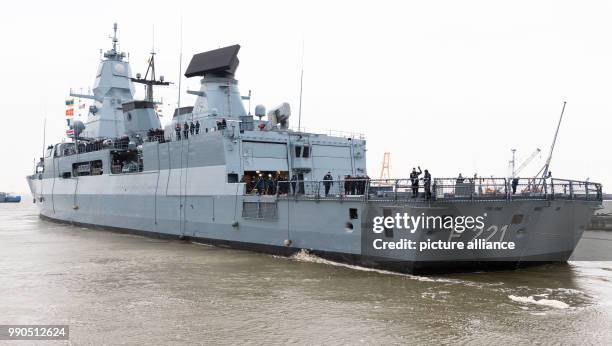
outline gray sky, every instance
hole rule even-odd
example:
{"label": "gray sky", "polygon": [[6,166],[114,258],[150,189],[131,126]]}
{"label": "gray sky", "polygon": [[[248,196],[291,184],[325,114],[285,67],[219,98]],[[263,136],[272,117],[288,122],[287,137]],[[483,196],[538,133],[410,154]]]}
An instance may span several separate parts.
{"label": "gray sky", "polygon": [[[391,152],[391,175],[405,178],[413,166],[428,167],[434,176],[507,174],[511,148],[516,148],[519,163],[537,148],[543,149],[541,156],[523,172],[527,175],[537,172],[547,156],[563,101],[568,103],[551,169],[554,176],[598,181],[612,187],[612,160],[609,143],[612,132],[612,5],[605,1],[325,1],[107,1],[88,4],[82,1],[9,2],[0,14],[1,51],[0,58],[1,154],[0,191],[27,191],[25,176],[33,170],[33,158],[41,156],[43,119],[47,117],[47,144],[59,141],[65,131],[64,103],[70,88],[91,88],[99,60],[99,49],[109,49],[113,22],[118,22],[121,50],[129,52],[133,72],[144,72],[154,36],[158,72],[171,81],[178,82],[180,21],[183,17],[183,69],[195,53],[237,43],[242,46],[237,76],[243,95],[253,89],[253,105],[261,103],[269,108],[287,100],[293,108],[292,122],[296,125],[302,45],[304,41],[304,87],[302,124],[307,128],[364,132],[368,141],[368,170],[371,177],[378,177],[384,151]],[[156,93],[167,103],[163,112],[170,116],[177,99],[177,84]],[[195,78],[182,81],[190,89],[198,89],[199,81]],[[193,103],[193,97],[182,95],[182,105]]]}

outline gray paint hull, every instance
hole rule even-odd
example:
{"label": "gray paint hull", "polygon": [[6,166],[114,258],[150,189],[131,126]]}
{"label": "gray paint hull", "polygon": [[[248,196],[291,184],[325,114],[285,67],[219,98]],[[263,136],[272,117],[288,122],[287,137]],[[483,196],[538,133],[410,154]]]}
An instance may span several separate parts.
{"label": "gray paint hull", "polygon": [[[52,179],[41,180],[31,177],[28,180],[42,217],[64,222],[95,226],[150,235],[195,239],[212,244],[277,254],[287,255],[303,249],[324,257],[349,263],[411,273],[424,273],[509,268],[515,268],[519,265],[567,260],[571,254],[599,203],[573,200],[534,200],[441,202],[411,201],[396,202],[337,200],[305,200],[272,196],[216,195],[171,196],[161,189],[150,189],[151,194],[133,194],[128,191],[108,191],[94,194],[80,193],[99,183],[99,177],[83,177],[76,179],[66,179],[60,183]],[[506,225],[503,240],[516,242],[516,250],[504,252],[502,257],[498,251],[485,250],[418,253],[413,251],[375,251],[371,248],[373,216],[383,215],[384,209],[409,214],[470,216],[487,215],[485,229],[494,226],[500,229]],[[277,209],[275,218],[255,219],[243,217],[243,203],[254,201],[274,202]],[[413,234],[396,230],[385,240],[394,241],[404,238],[417,241],[434,240],[449,240],[450,233],[436,230],[419,231]],[[466,242],[475,237],[475,233],[465,232],[453,238]],[[477,235],[481,238],[492,237],[491,242],[502,235],[500,231]],[[358,209],[358,218],[350,220],[349,208]],[[520,223],[511,223],[517,213],[524,216]],[[145,179],[158,182],[158,173],[153,173]],[[119,176],[110,176],[106,179],[126,179]],[[73,193],[58,193],[58,189]],[[142,181],[145,174],[137,174]],[[347,228],[347,223],[352,223],[352,229]]]}

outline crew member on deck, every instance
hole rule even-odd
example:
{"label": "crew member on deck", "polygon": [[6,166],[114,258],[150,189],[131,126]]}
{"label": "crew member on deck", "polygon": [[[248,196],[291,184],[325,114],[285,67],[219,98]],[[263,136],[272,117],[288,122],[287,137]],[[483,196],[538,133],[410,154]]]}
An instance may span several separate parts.
{"label": "crew member on deck", "polygon": [[292,194],[296,195],[296,190],[297,180],[298,180],[296,175],[294,173],[291,178],[291,182]]}
{"label": "crew member on deck", "polygon": [[195,134],[199,134],[200,128],[200,124],[198,120],[196,120],[195,127]]}
{"label": "crew member on deck", "polygon": [[333,178],[330,172],[326,172],[328,173],[323,177],[323,182],[325,189],[325,197],[327,197],[329,193],[330,188],[333,184]]}
{"label": "crew member on deck", "polygon": [[195,123],[194,125],[193,121],[191,121],[189,127],[190,125],[189,130],[191,135],[194,135],[195,129]]}
{"label": "crew member on deck", "polygon": [[459,173],[459,175],[457,179],[456,178],[456,182],[457,184],[461,184],[463,183],[465,179],[463,177],[461,173]]}
{"label": "crew member on deck", "polygon": [[345,175],[344,178],[344,185],[345,195],[349,195],[351,190],[351,186],[350,175]]}
{"label": "crew member on deck", "polygon": [[427,168],[424,171],[424,178],[423,178],[425,194],[426,199],[431,199],[431,176]]}
{"label": "crew member on deck", "polygon": [[266,183],[264,178],[261,173],[260,175],[259,173],[256,184],[256,188],[259,195],[265,194]]}
{"label": "crew member on deck", "polygon": [[188,139],[189,133],[189,126],[186,121],[184,124],[183,131],[183,135],[185,139]]}
{"label": "crew member on deck", "polygon": [[513,178],[512,181],[511,185],[512,187],[512,194],[515,194],[516,192],[517,187],[519,182],[519,178]]}
{"label": "crew member on deck", "polygon": [[419,175],[423,173],[422,172],[420,166],[418,166],[419,171],[418,173],[414,167],[410,175],[411,185],[412,185],[412,189],[413,195],[412,193],[412,198],[414,198],[418,197],[419,181]]}
{"label": "crew member on deck", "polygon": [[181,128],[179,123],[176,123],[175,129],[176,133],[177,140],[181,140]]}
{"label": "crew member on deck", "polygon": [[356,184],[356,194],[359,195],[364,195],[365,189],[365,181],[363,176],[359,175],[357,175],[356,178],[357,179]]}

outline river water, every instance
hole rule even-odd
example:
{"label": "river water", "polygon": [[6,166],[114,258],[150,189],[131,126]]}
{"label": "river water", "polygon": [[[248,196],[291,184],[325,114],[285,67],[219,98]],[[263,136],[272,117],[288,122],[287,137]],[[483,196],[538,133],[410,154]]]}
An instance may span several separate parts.
{"label": "river water", "polygon": [[[288,258],[218,248],[175,240],[162,240],[58,224],[38,219],[36,207],[26,201],[20,204],[0,204],[0,324],[69,324],[71,344],[191,344],[265,344],[295,343],[304,344],[395,344],[414,343],[443,344],[455,343],[490,344],[612,344],[612,261],[578,261],[513,271],[421,277],[370,270],[329,262],[305,253]],[[612,251],[612,232],[588,231],[577,251]]]}

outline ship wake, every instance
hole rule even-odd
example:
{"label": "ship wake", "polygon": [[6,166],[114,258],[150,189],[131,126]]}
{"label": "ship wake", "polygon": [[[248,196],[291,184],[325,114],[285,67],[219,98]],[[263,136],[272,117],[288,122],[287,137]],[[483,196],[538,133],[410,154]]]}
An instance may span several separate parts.
{"label": "ship wake", "polygon": [[553,308],[558,309],[566,309],[570,307],[568,304],[559,300],[549,299],[544,298],[537,300],[532,296],[520,296],[510,295],[508,296],[512,301],[524,304],[532,304],[544,306]]}
{"label": "ship wake", "polygon": [[291,260],[302,262],[322,264],[346,268],[366,272],[374,272],[379,274],[399,276],[421,281],[434,282],[461,283],[461,280],[456,280],[444,278],[437,278],[424,276],[420,276],[372,268],[338,262],[326,259],[313,254],[305,249],[303,249],[288,258]]}

